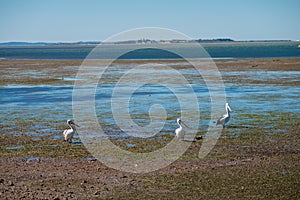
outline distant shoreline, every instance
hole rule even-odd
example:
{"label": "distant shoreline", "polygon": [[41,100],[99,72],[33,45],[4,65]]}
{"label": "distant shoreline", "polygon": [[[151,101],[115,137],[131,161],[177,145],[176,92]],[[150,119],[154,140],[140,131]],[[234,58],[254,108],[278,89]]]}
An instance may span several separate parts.
{"label": "distant shoreline", "polygon": [[230,39],[206,39],[184,40],[176,40],[178,39],[170,40],[156,40],[143,39],[139,40],[135,40],[121,41],[112,42],[90,41],[68,42],[21,42],[23,41],[18,42],[14,41],[8,42],[1,42],[0,45],[1,47],[10,46],[18,46],[22,47],[27,46],[65,46],[71,45],[80,46],[96,46],[100,44],[103,45],[132,45],[161,44],[187,44],[191,43],[208,44],[219,44],[226,43],[224,44],[235,43],[235,44],[242,43],[280,43],[285,42],[283,43],[289,42],[294,43],[292,42],[299,43],[300,45],[300,41],[286,40],[242,40],[238,41]]}

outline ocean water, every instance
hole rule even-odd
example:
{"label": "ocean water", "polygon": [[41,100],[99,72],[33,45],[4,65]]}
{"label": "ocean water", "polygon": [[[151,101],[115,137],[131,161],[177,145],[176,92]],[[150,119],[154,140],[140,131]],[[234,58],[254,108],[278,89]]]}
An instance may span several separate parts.
{"label": "ocean water", "polygon": [[[195,45],[187,44],[165,44],[163,45],[159,44],[150,46],[146,45],[101,45],[97,47],[97,53],[89,58],[92,59],[112,59],[116,58],[115,55],[122,54],[117,58],[124,59],[175,59],[182,58],[182,55],[178,55],[177,52],[181,52],[187,58],[206,58],[209,56],[212,58],[258,58],[281,57],[300,57],[300,48],[298,48],[299,42],[236,42],[234,43],[205,43],[201,45],[208,54],[208,55],[201,51],[195,50]],[[47,45],[45,46],[14,46],[0,47],[0,58],[5,59],[76,59],[83,60],[88,56],[95,47],[96,46],[80,45]],[[123,54],[121,52],[126,52],[127,48],[128,50],[134,47],[139,49]],[[167,51],[162,49],[167,48]]]}

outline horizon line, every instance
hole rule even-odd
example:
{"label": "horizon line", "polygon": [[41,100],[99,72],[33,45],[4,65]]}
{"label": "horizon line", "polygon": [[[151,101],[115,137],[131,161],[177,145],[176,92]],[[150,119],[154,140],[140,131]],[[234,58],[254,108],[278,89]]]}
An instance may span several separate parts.
{"label": "horizon line", "polygon": [[270,42],[274,41],[274,42],[278,41],[282,41],[299,42],[300,40],[286,39],[254,39],[240,40],[236,40],[229,38],[218,38],[204,39],[198,38],[200,39],[191,39],[187,40],[179,39],[167,39],[169,40],[164,39],[158,40],[154,39],[140,38],[142,39],[128,40],[109,42],[105,42],[94,40],[88,40],[68,41],[36,41],[20,40],[0,41],[0,44],[11,43],[23,43],[34,44],[38,43],[53,44],[70,44],[89,43],[97,43],[110,44],[114,43],[131,42],[145,41],[158,42],[186,41],[190,41],[217,42]]}

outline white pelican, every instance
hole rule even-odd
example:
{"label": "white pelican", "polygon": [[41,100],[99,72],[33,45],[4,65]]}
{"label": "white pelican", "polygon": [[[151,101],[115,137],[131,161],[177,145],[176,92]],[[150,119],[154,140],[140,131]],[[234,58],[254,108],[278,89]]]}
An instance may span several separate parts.
{"label": "white pelican", "polygon": [[63,134],[64,136],[64,140],[67,142],[72,143],[72,141],[74,134],[76,131],[76,130],[75,126],[79,127],[80,126],[76,124],[72,121],[74,120],[67,120],[67,123],[70,128],[71,129],[68,129],[64,130]]}
{"label": "white pelican", "polygon": [[225,106],[226,114],[221,117],[217,120],[216,125],[220,125],[219,124],[223,125],[223,128],[225,128],[225,124],[230,120],[230,112],[232,112],[231,108],[230,108],[228,103],[227,102]]}
{"label": "white pelican", "polygon": [[[191,128],[184,123],[180,118],[177,118],[177,122],[179,126],[180,127],[176,129],[175,132],[177,138],[182,138],[184,137],[183,130],[183,126],[181,125],[183,125],[188,128],[191,129]],[[196,136],[192,142],[196,142],[195,141],[203,139],[203,137],[201,136]]]}
{"label": "white pelican", "polygon": [[183,137],[182,130],[183,132],[183,128],[181,124],[182,124],[182,122],[180,118],[177,118],[177,122],[179,126],[180,127],[176,129],[175,132],[177,138],[182,138]]}
{"label": "white pelican", "polygon": [[175,132],[177,138],[183,138],[184,137],[183,130],[183,126],[181,125],[183,125],[188,128],[190,128],[179,118],[177,118],[177,122],[179,126],[180,127],[176,129]]}

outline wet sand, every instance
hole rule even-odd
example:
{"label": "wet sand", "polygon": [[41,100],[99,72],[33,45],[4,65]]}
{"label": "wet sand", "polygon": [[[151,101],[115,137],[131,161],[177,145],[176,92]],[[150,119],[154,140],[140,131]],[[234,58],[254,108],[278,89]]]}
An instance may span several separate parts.
{"label": "wet sand", "polygon": [[[299,113],[282,113],[275,110],[272,114],[273,121],[269,128],[257,126],[253,127],[236,124],[229,124],[228,128],[223,130],[222,135],[217,144],[207,157],[203,159],[196,157],[203,141],[193,142],[187,152],[178,160],[166,168],[146,174],[136,174],[121,172],[107,167],[92,156],[77,139],[73,144],[67,144],[47,136],[38,141],[34,136],[22,134],[29,126],[23,122],[17,123],[13,130],[21,134],[15,135],[10,134],[4,125],[0,122],[0,149],[1,153],[0,184],[0,199],[7,199],[147,199],[286,199],[300,199],[300,193],[300,162],[300,126]],[[60,85],[73,83],[63,78],[75,76],[77,70],[71,66],[79,66],[82,61],[56,60],[0,60],[1,79],[0,85],[15,84],[47,84]],[[215,61],[220,71],[238,72],[243,71],[300,71],[300,59],[285,59],[257,59],[219,60]],[[300,84],[299,80],[288,80],[284,79],[270,80],[250,80],[238,75],[224,77],[225,83],[237,82],[245,84],[273,84],[299,88]],[[257,124],[267,121],[269,116],[260,115],[257,119]],[[42,72],[33,79],[31,78],[30,71]],[[56,128],[62,130],[66,127],[62,126]],[[149,61],[134,61],[141,63]],[[129,63],[133,61],[119,61]],[[129,150],[133,150],[125,146]]]}
{"label": "wet sand", "polygon": [[[63,84],[70,83],[63,77],[75,77],[77,72],[76,70],[83,62],[80,60],[0,60],[0,68],[1,76],[0,85],[17,84],[29,84],[33,85],[44,84]],[[300,59],[296,58],[269,58],[265,59],[224,59],[226,60],[219,59],[214,61],[220,72],[233,71],[299,71]],[[175,63],[182,63],[182,60],[153,60],[155,61],[147,60],[118,60],[113,62],[114,65],[121,64],[135,64],[158,63],[164,64],[165,63],[169,64],[170,62]],[[176,69],[192,67],[191,65],[184,65],[186,64],[171,66]],[[110,61],[103,61],[94,61],[96,65],[98,65],[110,63]],[[31,76],[33,73],[37,73],[33,80]],[[282,82],[280,79],[274,84]],[[298,85],[300,80],[295,80]],[[93,60],[89,63],[92,64]],[[28,74],[29,71],[31,74]]]}

